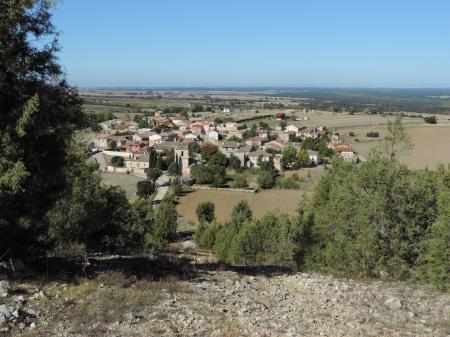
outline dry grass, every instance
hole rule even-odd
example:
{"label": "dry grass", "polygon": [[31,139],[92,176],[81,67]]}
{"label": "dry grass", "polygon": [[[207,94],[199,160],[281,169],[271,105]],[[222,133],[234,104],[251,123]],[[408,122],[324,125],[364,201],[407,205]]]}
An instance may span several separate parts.
{"label": "dry grass", "polygon": [[232,209],[240,200],[247,200],[253,212],[253,215],[257,218],[261,217],[269,211],[277,209],[288,214],[294,214],[298,206],[299,201],[302,199],[304,192],[297,190],[285,190],[273,189],[254,193],[239,192],[219,190],[197,190],[181,197],[177,206],[177,212],[187,222],[197,223],[196,210],[197,205],[202,202],[209,201],[213,202],[216,207],[216,216],[218,221],[223,222],[228,219]]}
{"label": "dry grass", "polygon": [[242,327],[239,327],[237,324],[233,323],[229,323],[228,325],[222,328],[219,336],[222,337],[244,337],[249,336],[248,334],[243,331]]}
{"label": "dry grass", "polygon": [[[399,159],[413,169],[423,169],[426,167],[433,169],[440,163],[445,164],[450,164],[450,126],[432,125],[434,126],[412,127],[406,128],[415,144],[414,150],[407,155]],[[355,150],[366,156],[372,148],[378,145],[386,133],[386,127],[381,127],[377,128],[366,128],[344,129],[343,132],[354,131],[362,141],[357,143],[353,143]],[[380,136],[378,141],[365,141],[364,135],[369,131],[378,131]]]}
{"label": "dry grass", "polygon": [[83,280],[79,283],[70,285],[62,284],[55,286],[49,286],[45,291],[49,298],[42,301],[41,306],[45,307],[46,319],[52,323],[48,326],[39,326],[37,330],[32,332],[23,331],[22,336],[32,335],[37,336],[48,336],[57,329],[58,324],[63,323],[69,335],[73,332],[83,336],[91,336],[108,335],[108,325],[125,322],[132,324],[149,313],[152,309],[166,294],[185,293],[190,291],[172,275],[157,281],[142,279],[132,276],[128,276],[120,272],[110,272],[101,274],[93,280]]}

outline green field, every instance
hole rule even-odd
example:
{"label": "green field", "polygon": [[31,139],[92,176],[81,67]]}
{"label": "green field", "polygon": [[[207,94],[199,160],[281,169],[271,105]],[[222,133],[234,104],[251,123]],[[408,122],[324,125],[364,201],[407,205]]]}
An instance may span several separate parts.
{"label": "green field", "polygon": [[119,186],[124,189],[126,193],[129,200],[132,201],[136,199],[136,193],[137,189],[136,187],[136,183],[145,179],[130,174],[118,173],[101,173],[102,179],[105,185],[115,186]]}

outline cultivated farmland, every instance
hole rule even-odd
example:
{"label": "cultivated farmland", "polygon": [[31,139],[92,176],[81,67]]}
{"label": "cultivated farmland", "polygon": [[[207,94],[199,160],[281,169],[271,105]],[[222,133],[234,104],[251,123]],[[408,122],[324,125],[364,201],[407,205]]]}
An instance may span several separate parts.
{"label": "cultivated farmland", "polygon": [[[399,159],[405,163],[412,169],[423,169],[426,167],[434,169],[438,163],[446,164],[450,164],[450,126],[438,125],[432,125],[432,126],[410,127],[406,129],[410,135],[415,145],[414,149],[408,154]],[[352,142],[355,150],[365,156],[367,156],[371,149],[379,144],[386,133],[386,127],[372,128],[361,128],[345,129],[341,130],[343,134],[353,130],[355,137],[361,140],[360,142]],[[369,141],[365,136],[368,131],[376,131],[380,133],[379,140]]]}
{"label": "cultivated farmland", "polygon": [[213,202],[216,207],[216,217],[219,222],[223,222],[228,219],[232,209],[240,200],[247,200],[253,212],[254,217],[260,217],[269,211],[277,209],[285,213],[294,214],[301,199],[304,193],[303,191],[295,190],[285,190],[273,189],[271,190],[266,190],[256,193],[237,192],[233,191],[215,190],[199,190],[191,192],[181,197],[177,206],[178,213],[185,221],[189,221],[195,223],[197,222],[196,212],[196,208],[199,203],[207,201]]}

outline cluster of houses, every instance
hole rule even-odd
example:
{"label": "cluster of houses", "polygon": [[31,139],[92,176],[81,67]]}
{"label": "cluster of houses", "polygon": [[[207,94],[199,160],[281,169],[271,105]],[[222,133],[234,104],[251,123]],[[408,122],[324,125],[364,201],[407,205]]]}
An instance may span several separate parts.
{"label": "cluster of houses", "polygon": [[[252,131],[252,137],[248,138],[244,137],[244,133],[249,131],[244,123],[235,122],[215,123],[204,116],[195,118],[180,115],[174,117],[156,116],[151,119],[152,128],[138,128],[137,123],[118,119],[101,123],[102,131],[96,134],[94,138],[95,147],[106,155],[123,157],[125,165],[122,169],[107,165],[107,171],[138,173],[144,173],[149,166],[148,153],[149,149],[153,148],[158,152],[173,149],[178,159],[182,161],[182,176],[189,176],[191,165],[196,162],[196,158],[189,155],[189,144],[197,142],[201,145],[208,143],[214,144],[227,157],[233,156],[239,159],[241,167],[258,167],[260,162],[272,160],[277,170],[282,171],[281,159],[284,149],[289,146],[299,146],[297,142],[291,142],[293,136],[303,139],[321,137],[325,132],[325,126],[306,127],[300,121],[286,122],[284,127],[272,129],[260,127]],[[357,155],[353,150],[350,144],[345,144],[340,140],[338,135],[333,135],[329,147],[340,152],[346,160],[357,160]],[[307,151],[311,164],[316,165],[320,163],[319,153],[315,151]]]}

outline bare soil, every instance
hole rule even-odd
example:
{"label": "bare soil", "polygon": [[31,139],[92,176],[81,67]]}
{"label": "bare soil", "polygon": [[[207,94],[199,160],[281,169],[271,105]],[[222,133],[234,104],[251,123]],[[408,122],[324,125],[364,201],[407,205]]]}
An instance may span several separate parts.
{"label": "bare soil", "polygon": [[[441,125],[429,125],[431,126],[411,127],[407,128],[407,131],[410,135],[415,145],[414,149],[409,153],[399,159],[413,169],[426,169],[424,168],[435,169],[439,163],[446,165],[450,163],[450,127]],[[360,142],[352,142],[356,151],[367,156],[371,149],[378,145],[386,133],[386,128],[375,128],[357,128],[342,130],[344,132],[354,131]],[[381,134],[378,140],[368,140],[365,136],[368,131],[377,131]]]}
{"label": "bare soil", "polygon": [[216,207],[216,217],[219,222],[223,222],[228,219],[232,209],[240,200],[247,200],[253,212],[254,217],[259,218],[269,211],[278,210],[290,214],[294,214],[300,201],[304,195],[304,191],[294,190],[287,190],[274,189],[270,190],[266,190],[256,193],[252,193],[217,190],[199,190],[191,192],[181,197],[177,206],[177,212],[187,222],[197,223],[196,208],[199,203],[207,201],[213,202]]}

